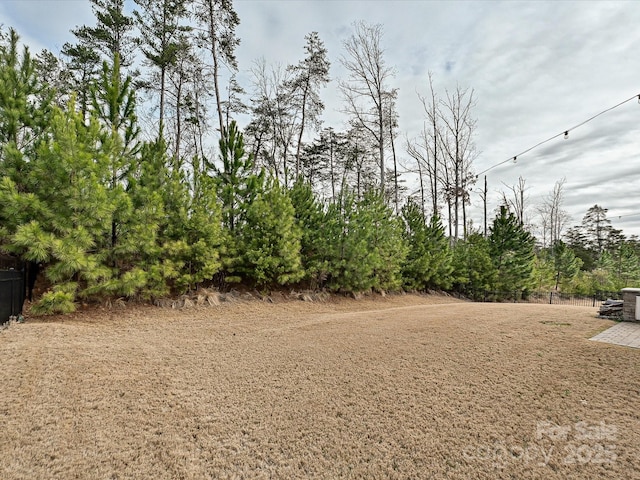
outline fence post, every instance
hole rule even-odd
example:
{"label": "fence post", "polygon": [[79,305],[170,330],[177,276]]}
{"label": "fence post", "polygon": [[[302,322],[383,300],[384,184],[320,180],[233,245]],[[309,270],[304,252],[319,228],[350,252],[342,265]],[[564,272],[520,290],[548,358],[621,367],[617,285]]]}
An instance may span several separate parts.
{"label": "fence post", "polygon": [[553,291],[550,292],[550,298],[549,303],[551,306],[552,302],[553,296]]}
{"label": "fence post", "polygon": [[15,297],[14,286],[15,280],[11,279],[9,283],[10,283],[10,319],[13,315],[14,317],[15,307],[14,303],[15,301]]}

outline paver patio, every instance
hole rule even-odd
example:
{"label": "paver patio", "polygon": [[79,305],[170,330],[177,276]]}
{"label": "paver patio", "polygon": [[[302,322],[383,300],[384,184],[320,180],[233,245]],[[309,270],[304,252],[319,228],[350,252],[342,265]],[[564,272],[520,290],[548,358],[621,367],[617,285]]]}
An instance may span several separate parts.
{"label": "paver patio", "polygon": [[617,324],[591,338],[591,340],[609,343],[636,348],[640,348],[640,322],[628,322],[624,321]]}

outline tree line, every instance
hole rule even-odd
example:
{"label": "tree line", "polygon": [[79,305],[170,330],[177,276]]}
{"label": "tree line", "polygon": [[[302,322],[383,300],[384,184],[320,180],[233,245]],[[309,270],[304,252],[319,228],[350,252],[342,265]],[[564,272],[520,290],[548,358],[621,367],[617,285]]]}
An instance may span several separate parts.
{"label": "tree line", "polygon": [[[322,127],[321,89],[328,84],[330,64],[324,44],[315,31],[305,38],[304,59],[283,69],[256,62],[250,96],[236,81],[235,30],[240,21],[230,0],[135,0],[136,10],[127,16],[123,0],[91,0],[97,24],[72,29],[77,42],[63,45],[62,59],[45,50],[33,57],[13,29],[1,32],[0,54],[0,250],[28,261],[42,263],[48,289],[32,307],[37,313],[71,312],[78,301],[119,297],[149,299],[186,292],[210,285],[227,288],[236,284],[259,289],[299,287],[344,292],[439,289],[464,291],[545,289],[552,288],[582,292],[620,288],[640,279],[638,240],[612,228],[603,208],[595,205],[579,225],[565,232],[568,218],[562,207],[562,181],[538,209],[542,227],[536,238],[525,217],[525,181],[511,188],[491,222],[479,231],[466,216],[475,179],[472,170],[474,147],[473,91],[459,88],[439,98],[429,77],[429,96],[419,97],[425,111],[425,127],[420,139],[405,139],[404,147],[414,164],[402,165],[393,71],[385,62],[381,26],[355,23],[340,60],[348,75],[339,82],[349,123],[345,132]],[[410,170],[417,175],[419,187],[416,193],[403,189],[401,174]],[[249,117],[243,132],[236,121],[241,114]]]}

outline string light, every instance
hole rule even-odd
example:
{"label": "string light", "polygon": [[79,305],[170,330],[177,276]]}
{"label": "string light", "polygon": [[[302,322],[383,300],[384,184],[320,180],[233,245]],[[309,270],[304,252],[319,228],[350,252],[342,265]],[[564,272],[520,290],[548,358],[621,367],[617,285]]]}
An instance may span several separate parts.
{"label": "string light", "polygon": [[640,216],[640,213],[636,213],[632,214],[618,215],[617,218],[619,219],[623,218],[636,216]]}
{"label": "string light", "polygon": [[529,152],[542,145],[562,136],[566,139],[568,139],[568,132],[580,127],[600,116],[627,103],[632,100],[637,99],[640,105],[640,94],[637,94],[613,106],[602,111],[571,128],[566,130],[538,143],[518,154],[505,160],[495,164],[484,170],[476,175],[476,178],[499,166],[511,161],[516,163],[517,157],[521,156]]}

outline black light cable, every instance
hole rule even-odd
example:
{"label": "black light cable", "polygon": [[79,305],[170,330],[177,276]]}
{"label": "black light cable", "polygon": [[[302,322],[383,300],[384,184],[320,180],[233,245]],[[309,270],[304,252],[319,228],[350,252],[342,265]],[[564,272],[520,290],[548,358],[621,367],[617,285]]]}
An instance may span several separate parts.
{"label": "black light cable", "polygon": [[495,168],[511,161],[516,163],[518,158],[534,149],[561,136],[568,140],[569,132],[580,127],[602,115],[627,103],[632,100],[637,99],[640,104],[640,94],[637,94],[621,102],[598,113],[571,128],[566,130],[538,143],[514,156],[495,164],[484,170],[476,175],[476,178]]}

